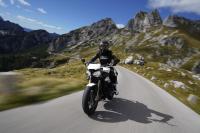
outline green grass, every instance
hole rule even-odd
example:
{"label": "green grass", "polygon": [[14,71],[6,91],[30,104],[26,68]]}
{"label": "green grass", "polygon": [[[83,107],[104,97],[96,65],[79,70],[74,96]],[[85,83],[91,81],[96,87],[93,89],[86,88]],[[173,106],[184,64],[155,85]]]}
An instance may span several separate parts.
{"label": "green grass", "polygon": [[[6,94],[0,93],[0,110],[4,110],[20,106],[31,104],[48,100],[55,98],[75,92],[84,89],[85,85],[87,84],[87,82],[85,74],[85,67],[79,59],[74,59],[73,57],[79,55],[77,56],[83,57],[87,59],[89,59],[93,56],[94,56],[97,50],[97,47],[87,48],[89,47],[81,48],[81,47],[74,50],[65,52],[63,54],[67,57],[56,55],[52,55],[42,60],[50,62],[55,62],[56,66],[57,67],[49,69],[47,68],[27,68],[15,70],[15,71],[20,73],[24,75],[20,78],[20,80],[16,86],[16,92],[12,94]],[[78,54],[73,54],[76,53]]]}
{"label": "green grass", "polygon": [[[188,98],[189,94],[194,94],[200,97],[200,81],[196,80],[193,79],[191,74],[186,71],[183,69],[173,69],[172,67],[172,71],[169,72],[164,70],[159,70],[159,63],[157,62],[148,62],[145,66],[131,65],[122,65],[130,70],[135,72],[141,75],[150,80],[151,80],[152,76],[156,77],[156,79],[151,82],[153,82],[178,99],[186,105],[191,108],[196,112],[200,114],[200,101],[198,101],[196,105],[189,103],[187,100],[187,96]],[[179,88],[175,88],[172,84],[171,86],[169,81],[174,80],[182,82],[187,86],[187,91],[184,90]],[[169,86],[168,88],[164,88],[164,84],[168,82]],[[183,72],[187,75],[183,76],[181,75],[181,72]],[[195,84],[189,84],[188,80],[189,81],[190,81],[194,83]]]}
{"label": "green grass", "polygon": [[0,94],[0,110],[3,110],[30,104],[48,100],[55,98],[75,92],[83,89],[87,82],[86,80],[85,73],[85,66],[79,61],[75,61],[68,64],[64,64],[52,69],[40,68],[29,68],[18,70],[15,71],[23,74],[19,82],[16,86],[16,92],[12,94]]}
{"label": "green grass", "polygon": [[189,71],[191,71],[193,67],[193,66],[196,62],[200,61],[200,54],[198,54],[194,56],[187,62],[182,66],[180,67]]}
{"label": "green grass", "polygon": [[[49,45],[45,44],[43,45],[36,46],[32,48],[27,50],[21,51],[19,53],[5,54],[0,54],[0,71],[7,71],[15,69],[20,69],[24,68],[29,67],[31,66],[32,62],[40,62],[42,58],[43,59],[44,59],[50,55],[46,52],[48,46]],[[36,57],[37,59],[34,60],[32,57]]]}
{"label": "green grass", "polygon": [[[121,65],[139,74],[150,80],[151,80],[152,76],[156,76],[156,80],[151,81],[156,84],[175,97],[183,103],[192,109],[196,112],[200,114],[200,101],[198,101],[195,105],[188,102],[186,98],[190,95],[188,94],[193,94],[199,97],[200,97],[200,81],[195,79],[192,77],[192,73],[190,73],[186,70],[192,71],[191,70],[195,62],[199,61],[200,57],[199,54],[193,53],[190,60],[184,64],[181,68],[171,68],[171,71],[162,70],[158,69],[160,68],[160,63],[166,63],[166,62],[170,56],[171,59],[176,58],[183,58],[188,56],[189,50],[188,48],[193,49],[200,50],[200,40],[196,40],[198,39],[192,37],[184,32],[179,30],[176,30],[177,32],[172,36],[182,37],[186,42],[186,46],[178,51],[175,47],[176,46],[161,46],[156,42],[144,41],[142,44],[138,45],[131,45],[127,51],[123,50],[126,49],[126,46],[116,46],[111,49],[118,55],[118,57],[122,60],[126,60],[127,56],[132,55],[136,60],[136,54],[139,54],[145,57],[145,62],[147,63],[143,66],[133,65],[125,65],[123,64]],[[152,34],[152,37],[156,37],[162,34],[163,35],[168,35],[174,32],[175,30],[171,29],[165,27],[161,27],[163,28],[158,32],[154,34]],[[179,81],[183,83],[187,86],[187,90],[179,89],[181,88],[176,88],[172,85],[170,83],[171,80],[174,80]],[[138,43],[144,40],[144,36],[145,35],[141,34],[140,34],[136,41]],[[158,56],[154,53],[158,50],[161,54],[162,55]],[[170,84],[168,88],[164,88],[164,86],[165,82],[166,83]],[[151,59],[147,58],[148,56],[148,55],[152,55]],[[185,73],[185,76],[184,76],[180,73]],[[153,44],[154,45],[149,46],[152,42]],[[193,84],[188,83],[193,81]],[[153,46],[157,46],[155,45],[159,46],[158,48]]]}

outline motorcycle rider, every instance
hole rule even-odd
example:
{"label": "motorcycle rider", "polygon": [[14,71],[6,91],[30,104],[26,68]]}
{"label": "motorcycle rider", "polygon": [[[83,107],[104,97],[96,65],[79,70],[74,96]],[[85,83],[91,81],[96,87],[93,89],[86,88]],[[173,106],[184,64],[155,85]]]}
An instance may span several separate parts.
{"label": "motorcycle rider", "polygon": [[[100,41],[99,47],[99,51],[97,53],[88,63],[91,63],[97,60],[98,58],[100,63],[103,66],[107,66],[109,65],[114,66],[119,63],[120,60],[114,55],[113,54],[111,50],[109,50],[109,45],[111,44],[107,41],[102,41],[101,43]],[[114,92],[117,96],[118,92],[116,89],[117,79],[117,71],[112,67],[111,66],[110,78],[113,86]]]}

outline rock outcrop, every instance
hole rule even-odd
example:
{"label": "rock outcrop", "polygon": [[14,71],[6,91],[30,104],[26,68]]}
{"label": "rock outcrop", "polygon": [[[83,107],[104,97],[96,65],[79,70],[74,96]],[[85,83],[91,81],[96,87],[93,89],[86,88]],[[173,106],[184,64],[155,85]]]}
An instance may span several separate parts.
{"label": "rock outcrop", "polygon": [[200,61],[199,61],[195,63],[192,69],[193,72],[197,74],[200,74]]}
{"label": "rock outcrop", "polygon": [[196,35],[196,37],[200,37],[200,22],[198,20],[194,21],[196,20],[191,20],[186,18],[175,15],[173,15],[168,17],[164,20],[163,25],[164,25],[168,27],[174,28],[178,28],[186,31],[193,35]]}
{"label": "rock outcrop", "polygon": [[187,86],[182,82],[174,80],[171,80],[170,83],[172,85],[176,88],[180,88],[181,89],[186,90]]}
{"label": "rock outcrop", "polygon": [[186,47],[186,43],[184,39],[180,37],[172,37],[174,36],[170,37],[163,38],[160,40],[159,41],[161,45],[162,46],[166,46],[170,47],[175,46],[177,50],[178,49],[181,49],[185,47]]}
{"label": "rock outcrop", "polygon": [[126,58],[124,62],[126,64],[133,64],[133,60],[134,62],[133,57],[134,56],[130,56]]}
{"label": "rock outcrop", "polygon": [[71,47],[75,45],[78,46],[85,43],[92,41],[98,42],[101,38],[106,38],[104,37],[110,36],[118,31],[118,29],[115,24],[110,18],[105,18],[107,19],[104,19],[92,24],[92,25],[80,28],[72,31],[59,37],[50,43],[49,51],[60,51],[68,47]]}
{"label": "rock outcrop", "polygon": [[164,25],[168,27],[174,28],[177,27],[175,20],[174,22],[174,17],[173,16],[169,16],[166,18],[165,19],[163,22],[163,26]]}
{"label": "rock outcrop", "polygon": [[127,23],[126,28],[130,30],[131,31],[139,32],[144,31],[149,28],[153,27],[154,26],[158,26],[162,25],[162,20],[159,13],[157,9],[153,10],[153,11],[149,13],[142,11],[141,11],[135,15],[135,17],[129,20],[128,25]]}
{"label": "rock outcrop", "polygon": [[179,58],[172,59],[168,58],[167,62],[165,63],[171,67],[174,67],[179,68],[183,63],[184,62],[183,59]]}
{"label": "rock outcrop", "polygon": [[200,98],[197,96],[193,94],[190,94],[187,99],[188,102],[192,104],[197,104],[198,100],[200,100]]}

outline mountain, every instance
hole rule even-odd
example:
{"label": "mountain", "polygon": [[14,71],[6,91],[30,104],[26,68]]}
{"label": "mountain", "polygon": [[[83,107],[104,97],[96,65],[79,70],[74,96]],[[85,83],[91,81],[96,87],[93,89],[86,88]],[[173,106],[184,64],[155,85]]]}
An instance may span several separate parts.
{"label": "mountain", "polygon": [[[86,26],[73,30],[68,33],[61,35],[52,34],[47,32],[43,30],[37,30],[29,32],[25,32],[22,27],[8,21],[4,21],[1,17],[0,22],[1,32],[5,34],[0,34],[0,49],[1,53],[16,53],[20,51],[28,51],[36,47],[38,47],[35,50],[45,53],[48,51],[58,52],[65,52],[69,54],[78,54],[82,49],[87,48],[96,47],[98,43],[102,40],[108,40],[112,42],[118,53],[123,53],[120,55],[137,54],[142,55],[148,61],[154,61],[166,64],[172,67],[181,68],[198,73],[199,73],[199,67],[198,60],[199,62],[200,44],[200,33],[199,35],[200,27],[200,21],[196,20],[192,20],[182,17],[174,15],[169,16],[163,21],[160,16],[159,11],[156,9],[150,12],[141,11],[137,13],[134,17],[129,20],[125,28],[118,29],[116,25],[111,18],[106,18],[96,22],[90,25]],[[45,45],[46,48],[42,51],[38,50]]]}
{"label": "mountain", "polygon": [[26,32],[30,32],[34,30],[28,28],[24,28],[25,33]]}
{"label": "mountain", "polygon": [[95,42],[96,43],[101,39],[116,33],[118,29],[114,22],[113,22],[111,18],[106,18],[99,21],[92,24],[93,25],[83,27],[72,31],[66,34],[62,35],[50,43],[49,51],[61,51],[68,48],[73,46],[77,46],[81,45],[85,43],[91,43],[91,41]]}
{"label": "mountain", "polygon": [[138,32],[148,30],[146,29],[150,28],[154,26],[157,26],[162,25],[162,20],[159,13],[157,9],[153,10],[153,11],[149,13],[142,11],[141,11],[135,15],[135,17],[129,20],[128,24],[126,26],[127,29],[131,31]]}
{"label": "mountain", "polygon": [[58,36],[56,36],[51,34],[44,30],[34,30],[27,32],[24,29],[24,28],[17,24],[13,23],[9,21],[4,21],[2,17],[0,20],[0,53],[3,54],[15,53],[35,47],[39,45],[41,45],[45,44],[45,45],[50,42],[55,38]]}
{"label": "mountain", "polygon": [[176,28],[181,29],[185,31],[198,38],[200,37],[200,21],[198,20],[190,20],[186,18],[175,15],[173,15],[168,17],[164,20],[163,25],[164,25],[168,27]]}
{"label": "mountain", "polygon": [[44,30],[33,30],[35,31],[28,32],[24,37],[21,43],[21,49],[26,49],[31,48],[38,45],[41,45],[49,43],[52,39],[51,35],[46,31]]}
{"label": "mountain", "polygon": [[[163,21],[159,13],[156,9],[148,13],[148,12],[141,11],[136,14],[135,17],[130,19],[124,29],[118,29],[112,19],[108,18],[99,21],[92,24],[93,25],[83,27],[72,31],[59,37],[51,42],[48,50],[56,52],[72,51],[73,48],[76,51],[80,50],[85,47],[89,47],[97,44],[101,40],[107,39],[117,46],[121,46],[121,50],[127,54],[139,54],[145,57],[146,61],[158,61],[165,64],[169,65],[170,67],[183,68],[194,72],[199,73],[199,68],[198,59],[200,51],[200,46],[199,21],[190,20],[183,17],[177,16],[169,16]],[[187,65],[190,61],[191,65]],[[119,50],[116,51],[120,52]]]}
{"label": "mountain", "polygon": [[24,68],[33,66],[42,67],[47,66],[45,65],[49,63],[44,63],[44,59],[48,57],[47,48],[49,47],[49,43],[54,39],[58,37],[60,35],[49,33],[44,30],[34,30],[27,32],[24,29],[24,28],[17,24],[13,23],[9,21],[5,21],[0,16],[0,71],[8,71],[10,70]]}
{"label": "mountain", "polygon": [[17,24],[13,23],[9,21],[4,21],[2,17],[0,17],[0,34],[1,36],[8,35],[19,35],[20,33],[20,35],[24,33],[24,29],[20,26]]}

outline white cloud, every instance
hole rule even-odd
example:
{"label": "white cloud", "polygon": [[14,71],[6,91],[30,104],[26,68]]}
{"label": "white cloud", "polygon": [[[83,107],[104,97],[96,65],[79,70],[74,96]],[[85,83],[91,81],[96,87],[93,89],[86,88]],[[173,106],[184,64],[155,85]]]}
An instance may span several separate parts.
{"label": "white cloud", "polygon": [[17,19],[21,20],[19,21],[27,22],[33,24],[35,24],[43,27],[53,29],[60,30],[63,28],[52,25],[46,24],[38,20],[26,17],[19,15],[18,14]]}
{"label": "white cloud", "polygon": [[198,14],[200,14],[200,0],[148,0],[149,2],[149,6],[153,8],[162,8],[166,7],[171,9],[173,13],[174,11],[174,13],[181,12],[190,12]]}
{"label": "white cloud", "polygon": [[120,29],[125,27],[125,25],[121,24],[116,24],[116,26]]}
{"label": "white cloud", "polygon": [[31,22],[39,22],[37,20],[29,18],[19,15],[17,17],[19,20]]}
{"label": "white cloud", "polygon": [[42,8],[38,8],[37,10],[41,13],[43,14],[47,14],[47,12]]}
{"label": "white cloud", "polygon": [[[28,2],[26,1],[28,0],[10,0],[10,4],[13,5],[14,5],[16,1],[22,5],[26,6],[30,6],[32,5]],[[4,1],[2,0],[0,0],[0,1]]]}
{"label": "white cloud", "polygon": [[19,3],[25,6],[31,6],[31,4],[25,0],[17,0]]}
{"label": "white cloud", "polygon": [[0,6],[4,7],[8,7],[7,6],[4,2],[3,0],[0,0]]}

